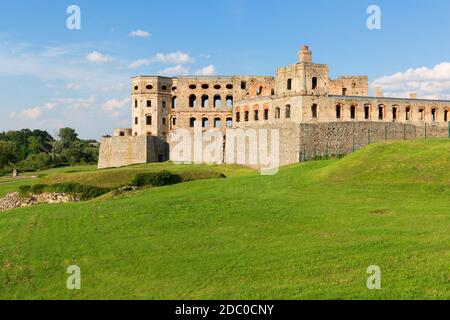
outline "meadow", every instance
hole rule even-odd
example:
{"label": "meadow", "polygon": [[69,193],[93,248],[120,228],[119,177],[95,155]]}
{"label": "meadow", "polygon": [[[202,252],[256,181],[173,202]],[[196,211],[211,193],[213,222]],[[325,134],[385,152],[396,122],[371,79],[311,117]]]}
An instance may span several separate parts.
{"label": "meadow", "polygon": [[[26,176],[22,180],[0,179],[0,195],[16,190],[20,184],[72,182],[109,187],[124,185],[137,173],[164,170],[196,176],[211,170],[225,174],[226,178],[193,181],[165,187],[144,189],[114,197],[104,197],[86,202],[56,205],[46,205],[17,209],[0,214],[0,299],[450,299],[450,140],[428,140],[373,144],[340,160],[314,161],[282,168],[276,176],[263,176],[247,168],[222,166],[177,166],[171,163],[142,165],[119,169],[97,170],[93,166],[56,169]],[[81,267],[82,289],[73,291],[66,288],[67,269],[71,264]],[[382,273],[382,290],[367,290],[367,268],[372,265],[380,266]]]}

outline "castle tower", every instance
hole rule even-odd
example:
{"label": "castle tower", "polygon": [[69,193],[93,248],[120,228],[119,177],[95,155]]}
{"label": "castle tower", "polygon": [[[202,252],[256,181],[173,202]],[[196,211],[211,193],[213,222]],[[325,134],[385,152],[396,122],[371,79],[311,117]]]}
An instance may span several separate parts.
{"label": "castle tower", "polygon": [[304,44],[298,54],[298,63],[312,63],[312,53],[309,49],[309,46],[305,45]]}
{"label": "castle tower", "polygon": [[276,80],[276,91],[279,95],[294,96],[303,96],[307,95],[314,96],[326,95],[328,92],[329,75],[328,66],[323,64],[317,64],[312,62],[312,53],[307,45],[303,45],[298,53],[298,60],[296,64],[283,67],[277,69]]}
{"label": "castle tower", "polygon": [[143,135],[164,137],[168,134],[169,128],[169,119],[171,104],[171,99],[172,79],[163,77],[142,76],[132,78],[132,88],[131,97],[132,103],[131,107],[132,111],[132,135],[137,136]]}

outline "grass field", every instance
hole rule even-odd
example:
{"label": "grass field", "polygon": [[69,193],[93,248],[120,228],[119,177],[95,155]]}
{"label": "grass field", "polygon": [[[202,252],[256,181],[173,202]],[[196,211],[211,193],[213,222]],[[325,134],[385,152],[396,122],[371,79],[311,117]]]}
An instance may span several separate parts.
{"label": "grass field", "polygon": [[[230,178],[198,181],[160,188],[149,189],[107,200],[98,199],[83,203],[39,206],[14,210],[0,215],[0,299],[321,299],[450,299],[450,140],[404,142],[372,145],[341,160],[318,161],[283,168],[278,175],[264,177],[246,169],[205,167],[209,170],[220,170]],[[96,171],[91,167],[49,172],[38,180],[54,182],[76,180],[104,186],[120,184],[132,174],[127,171],[171,169],[177,170],[172,163],[112,170]],[[66,289],[66,267],[74,264],[81,267],[82,289],[74,292]],[[366,286],[369,265],[379,265],[382,271],[382,290],[370,291]],[[0,184],[0,192],[4,192],[5,185]],[[183,172],[191,167],[178,167]],[[206,170],[201,166],[193,169]]]}

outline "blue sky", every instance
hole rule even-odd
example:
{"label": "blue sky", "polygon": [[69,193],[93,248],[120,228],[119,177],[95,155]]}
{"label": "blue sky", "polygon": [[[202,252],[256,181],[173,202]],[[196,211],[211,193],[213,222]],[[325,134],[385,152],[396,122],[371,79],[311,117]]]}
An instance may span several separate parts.
{"label": "blue sky", "polygon": [[[223,75],[244,74],[273,75],[277,67],[295,62],[299,45],[308,44],[313,51],[315,62],[329,64],[332,78],[341,75],[368,75],[372,85],[382,85],[386,95],[406,95],[414,90],[421,97],[450,99],[450,44],[448,40],[450,28],[450,2],[445,0],[425,1],[329,0],[307,1],[281,0],[275,1],[236,0],[106,1],[17,0],[0,3],[0,131],[27,127],[47,129],[52,133],[62,126],[74,127],[83,138],[98,138],[118,127],[129,127],[129,77],[140,74],[158,74],[167,75],[184,74]],[[366,27],[367,7],[373,3],[381,8],[382,30],[370,30]],[[81,8],[81,30],[66,29],[67,7],[74,4]]]}

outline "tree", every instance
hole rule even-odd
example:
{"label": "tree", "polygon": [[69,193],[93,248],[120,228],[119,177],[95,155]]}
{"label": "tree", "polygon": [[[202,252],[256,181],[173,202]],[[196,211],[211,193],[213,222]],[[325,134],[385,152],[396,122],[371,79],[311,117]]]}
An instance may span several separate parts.
{"label": "tree", "polygon": [[69,148],[74,142],[78,141],[78,135],[75,131],[74,129],[70,128],[61,128],[58,135],[59,136],[61,144],[62,144],[63,148]]}
{"label": "tree", "polygon": [[6,165],[13,162],[17,160],[17,150],[16,146],[13,142],[5,141],[0,141],[0,169],[4,169]]}

